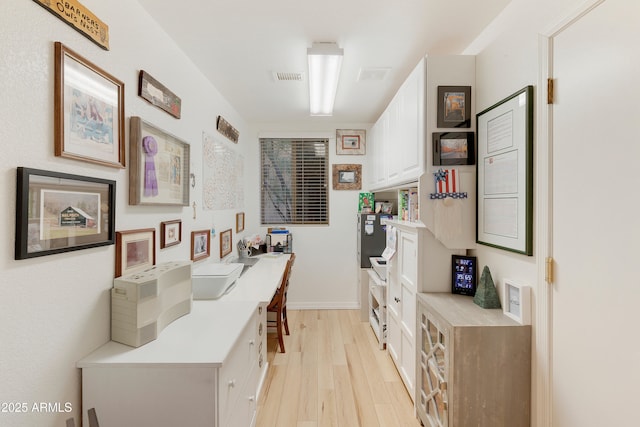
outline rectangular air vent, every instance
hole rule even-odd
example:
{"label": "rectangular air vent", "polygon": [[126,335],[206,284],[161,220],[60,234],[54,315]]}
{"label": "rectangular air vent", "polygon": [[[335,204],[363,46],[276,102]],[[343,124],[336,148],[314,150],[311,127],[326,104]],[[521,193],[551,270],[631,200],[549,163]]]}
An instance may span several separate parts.
{"label": "rectangular air vent", "polygon": [[381,81],[385,79],[389,72],[391,68],[383,67],[361,67],[358,76],[357,81]]}
{"label": "rectangular air vent", "polygon": [[290,81],[302,81],[303,79],[304,74],[299,72],[273,72],[273,76],[275,81],[279,82]]}

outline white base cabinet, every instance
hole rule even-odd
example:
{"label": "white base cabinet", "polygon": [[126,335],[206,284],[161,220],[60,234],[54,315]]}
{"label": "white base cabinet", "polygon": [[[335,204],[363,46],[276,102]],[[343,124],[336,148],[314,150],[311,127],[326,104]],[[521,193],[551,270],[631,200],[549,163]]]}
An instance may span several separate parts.
{"label": "white base cabinet", "polygon": [[[111,341],[77,363],[82,370],[83,408],[95,408],[101,425],[109,426],[200,427],[245,427],[255,425],[258,382],[260,378],[259,357],[266,357],[266,348],[262,355],[258,348],[263,342],[258,332],[265,312],[254,302],[195,301],[190,314],[177,320],[166,328],[156,340],[141,347],[134,348]],[[88,425],[86,414],[82,425]]]}
{"label": "white base cabinet", "polygon": [[418,294],[418,314],[417,389],[415,406],[419,417],[425,427],[528,427],[530,423],[531,350],[531,327],[520,325],[502,314],[502,309],[484,309],[474,304],[471,297],[444,293]]}
{"label": "white base cabinet", "polygon": [[416,377],[416,296],[418,292],[448,292],[450,288],[450,275],[451,255],[459,252],[445,248],[422,224],[399,221],[386,221],[387,226],[395,227],[396,233],[396,252],[389,262],[387,282],[387,349],[412,399],[414,398]]}

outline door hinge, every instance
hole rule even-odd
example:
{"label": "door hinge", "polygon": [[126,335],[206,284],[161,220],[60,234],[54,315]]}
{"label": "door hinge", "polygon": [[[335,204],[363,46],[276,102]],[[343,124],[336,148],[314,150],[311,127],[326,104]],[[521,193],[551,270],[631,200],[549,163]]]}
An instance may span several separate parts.
{"label": "door hinge", "polygon": [[552,78],[548,78],[547,81],[547,104],[553,104],[554,98],[554,81]]}
{"label": "door hinge", "polygon": [[552,283],[554,278],[553,275],[553,269],[554,261],[552,257],[547,257],[545,260],[545,281],[548,283]]}

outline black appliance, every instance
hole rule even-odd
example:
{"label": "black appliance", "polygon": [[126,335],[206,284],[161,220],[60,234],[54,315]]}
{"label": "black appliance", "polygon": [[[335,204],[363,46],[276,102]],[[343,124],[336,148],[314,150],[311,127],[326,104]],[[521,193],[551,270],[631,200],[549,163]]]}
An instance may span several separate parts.
{"label": "black appliance", "polygon": [[361,268],[371,268],[371,263],[368,257],[380,257],[386,246],[386,226],[380,222],[384,219],[392,219],[392,215],[386,214],[378,214],[373,213],[369,214],[358,214],[358,229],[357,238],[358,262]]}

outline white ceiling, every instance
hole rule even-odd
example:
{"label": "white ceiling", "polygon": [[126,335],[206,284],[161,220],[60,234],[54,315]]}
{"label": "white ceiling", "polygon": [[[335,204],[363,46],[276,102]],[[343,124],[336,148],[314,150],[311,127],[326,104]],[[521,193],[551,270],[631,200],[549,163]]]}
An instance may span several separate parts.
{"label": "white ceiling", "polygon": [[[296,122],[329,120],[333,122],[374,122],[412,69],[423,55],[460,54],[511,0],[179,0],[137,0],[193,61],[246,121],[253,122]],[[306,49],[314,42],[336,42],[345,51],[333,118],[309,117]],[[390,68],[384,80],[357,81],[360,68]],[[304,81],[275,81],[273,72],[304,72]]]}

